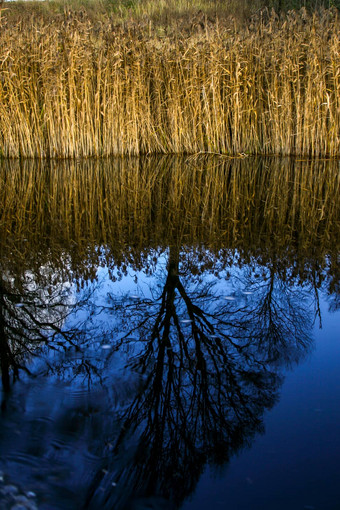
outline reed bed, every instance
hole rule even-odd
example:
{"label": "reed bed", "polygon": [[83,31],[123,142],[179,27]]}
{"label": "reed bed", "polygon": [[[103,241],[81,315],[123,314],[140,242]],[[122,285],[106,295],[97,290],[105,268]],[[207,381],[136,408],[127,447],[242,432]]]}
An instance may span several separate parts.
{"label": "reed bed", "polygon": [[254,17],[242,28],[201,17],[198,22],[164,32],[150,23],[114,23],[108,14],[97,21],[89,18],[85,12],[69,12],[49,18],[37,14],[15,24],[3,11],[0,29],[0,156],[8,158],[70,158],[159,153],[188,153],[307,155],[311,157],[338,156],[340,136],[340,23],[337,9],[310,14],[303,10],[278,17],[274,12],[266,17]]}

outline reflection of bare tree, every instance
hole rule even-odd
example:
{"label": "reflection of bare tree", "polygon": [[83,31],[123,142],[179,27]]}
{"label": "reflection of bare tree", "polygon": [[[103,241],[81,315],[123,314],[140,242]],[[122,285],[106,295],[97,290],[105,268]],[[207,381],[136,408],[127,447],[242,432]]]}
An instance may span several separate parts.
{"label": "reflection of bare tree", "polygon": [[[13,382],[19,377],[20,371],[33,375],[28,367],[33,358],[45,358],[46,371],[58,373],[58,366],[56,357],[53,367],[47,360],[46,353],[52,351],[61,352],[71,348],[80,352],[79,346],[81,333],[79,324],[64,331],[63,325],[70,312],[75,310],[81,303],[72,303],[71,285],[67,282],[58,281],[55,272],[51,279],[49,274],[45,274],[44,278],[36,279],[35,275],[27,273],[17,287],[13,277],[6,272],[0,282],[0,359],[2,386],[4,394],[8,393]],[[82,370],[79,364],[77,370]],[[87,371],[92,372],[90,366]],[[65,371],[65,362],[62,370]]]}
{"label": "reflection of bare tree", "polygon": [[[308,330],[312,322],[307,310],[307,297],[295,284],[294,275],[283,274],[272,264],[235,265],[230,273],[221,260],[217,266],[208,254],[202,262],[197,251],[198,268],[206,268],[205,276],[193,270],[193,258],[173,246],[168,251],[166,269],[147,297],[109,295],[107,306],[97,302],[90,290],[79,294],[81,302],[62,306],[63,286],[50,293],[42,292],[41,287],[21,289],[20,296],[3,281],[1,289],[1,355],[3,387],[9,389],[11,368],[14,375],[27,366],[25,358],[40,355],[44,362],[38,373],[47,382],[64,380],[74,387],[95,382],[91,398],[81,391],[76,404],[66,400],[55,413],[56,424],[46,421],[46,431],[39,438],[39,453],[43,443],[49,451],[48,437],[55,437],[56,444],[75,440],[98,459],[92,473],[82,474],[77,453],[69,454],[66,461],[75,474],[68,484],[64,477],[54,490],[59,493],[61,484],[80,488],[76,507],[97,508],[134,508],[137,499],[157,496],[159,505],[171,501],[176,507],[192,492],[206,463],[225,464],[236,451],[250,443],[255,433],[262,431],[262,414],[275,403],[281,381],[280,367],[297,361],[309,350]],[[64,456],[53,452],[54,468],[66,472]],[[25,425],[27,438],[35,435],[32,427],[38,420],[34,413]],[[82,320],[63,322],[70,310],[81,310]],[[49,473],[50,460],[39,465],[39,472]],[[106,313],[110,320],[98,327],[97,321]],[[112,349],[97,351],[96,344],[107,346],[108,341]],[[125,386],[121,399],[117,397],[118,385]],[[45,392],[52,396],[55,390],[53,384]],[[87,492],[85,503],[81,495]]]}
{"label": "reflection of bare tree", "polygon": [[330,255],[327,257],[328,265],[328,270],[325,278],[329,304],[330,311],[334,312],[340,309],[340,258],[338,253],[335,255]]}
{"label": "reflection of bare tree", "polygon": [[[107,459],[107,465],[97,476],[91,488],[86,505],[92,508],[124,508],[128,500],[157,494],[166,500],[179,504],[191,493],[206,463],[218,464],[227,462],[234,452],[250,442],[255,432],[261,430],[263,412],[274,404],[281,379],[276,366],[291,361],[291,348],[295,360],[298,350],[302,356],[308,348],[309,340],[305,330],[309,325],[300,308],[290,295],[279,307],[277,294],[288,290],[276,288],[274,272],[266,285],[266,292],[261,288],[261,301],[257,303],[254,290],[253,304],[227,301],[216,292],[212,283],[203,284],[191,290],[186,288],[179,275],[180,258],[178,250],[171,248],[169,254],[168,266],[164,286],[158,298],[153,301],[148,299],[132,303],[121,301],[111,303],[117,312],[124,312],[124,319],[130,327],[126,337],[138,331],[144,347],[131,358],[130,365],[144,376],[145,381],[141,390],[119,414],[121,432],[111,440],[112,450]],[[128,462],[122,452],[130,452]]]}
{"label": "reflection of bare tree", "polygon": [[287,365],[298,362],[300,358],[305,355],[310,343],[310,339],[307,333],[312,321],[312,311],[311,307],[312,301],[307,290],[297,285],[295,279],[289,277],[286,271],[284,279],[280,275],[274,265],[270,264],[264,271],[264,277],[258,281],[258,275],[254,276],[250,271],[243,280],[244,288],[248,289],[247,296],[247,306],[234,314],[235,323],[242,324],[247,336],[260,352],[264,353],[266,359],[270,364]]}
{"label": "reflection of bare tree", "polygon": [[[65,307],[60,303],[56,304],[53,300],[48,300],[42,303],[38,298],[38,293],[34,291],[25,294],[12,292],[11,290],[6,289],[6,282],[2,281],[0,284],[0,350],[2,382],[4,391],[8,392],[10,388],[10,373],[12,372],[14,379],[18,376],[20,370],[29,371],[25,363],[25,359],[29,355],[34,354],[37,348],[51,340],[56,335],[64,335],[59,325],[63,317],[61,309]],[[45,315],[48,309],[49,319]]]}

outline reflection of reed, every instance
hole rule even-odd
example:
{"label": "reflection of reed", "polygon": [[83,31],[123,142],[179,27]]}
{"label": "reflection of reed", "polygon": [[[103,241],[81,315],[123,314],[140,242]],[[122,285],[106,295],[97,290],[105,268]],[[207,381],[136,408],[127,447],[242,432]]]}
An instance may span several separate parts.
{"label": "reflection of reed", "polygon": [[285,160],[222,160],[210,159],[193,161],[174,158],[149,158],[125,160],[50,163],[42,165],[30,162],[2,162],[0,174],[0,226],[2,239],[11,236],[17,239],[23,236],[29,240],[47,238],[62,244],[71,240],[77,242],[79,247],[88,245],[89,240],[97,245],[123,242],[127,245],[142,248],[172,243],[176,241],[192,243],[204,240],[205,243],[236,247],[241,244],[256,247],[260,239],[276,246],[286,246],[293,241],[299,243],[299,247],[307,250],[312,246],[334,247],[335,240],[339,239],[339,190],[340,180],[337,162],[326,161],[308,162]]}
{"label": "reflection of reed", "polygon": [[[4,461],[11,457],[12,473],[27,476],[34,491],[44,493],[45,502],[62,501],[59,508],[116,509],[139,508],[139,503],[174,503],[167,508],[177,508],[194,489],[205,466],[223,466],[240,450],[250,444],[257,433],[263,430],[263,413],[276,403],[282,381],[281,368],[303,359],[312,346],[310,334],[313,296],[299,288],[300,280],[290,268],[282,276],[275,261],[258,267],[253,261],[247,268],[237,268],[237,254],[234,265],[230,260],[232,284],[237,300],[227,300],[219,284],[228,271],[220,272],[220,267],[227,263],[224,251],[215,252],[215,260],[209,258],[213,252],[202,248],[183,253],[178,245],[168,249],[167,265],[161,267],[149,289],[151,297],[132,298],[129,292],[107,292],[107,286],[96,294],[93,287],[77,295],[74,312],[81,311],[79,322],[71,317],[60,332],[53,320],[51,304],[59,310],[65,287],[56,285],[56,274],[52,272],[52,289],[57,290],[55,299],[37,301],[37,295],[51,295],[49,283],[42,284],[35,293],[20,293],[20,307],[16,308],[17,298],[3,284],[0,289],[0,358],[5,396],[1,405],[10,423],[18,409],[11,409],[11,371],[14,377],[36,356],[45,362],[39,365],[39,378],[32,378],[23,396],[24,414],[20,414],[20,438],[12,426],[0,441]],[[42,393],[40,379],[44,380],[43,412],[45,426],[41,426],[41,409],[35,395]],[[47,383],[57,380],[67,384],[65,393],[57,391],[58,387]],[[86,397],[73,396],[78,388],[87,388]],[[29,473],[22,464],[22,458],[30,458]],[[63,445],[54,451],[51,463],[50,444]],[[197,280],[195,269],[206,265]],[[22,328],[19,338],[15,327],[19,320]],[[51,478],[59,469],[65,476]],[[39,330],[42,326],[50,331],[49,336]],[[100,350],[109,341],[112,348]],[[42,325],[39,319],[42,314],[47,318]],[[115,320],[103,320],[103,313]],[[90,386],[94,390],[89,400],[88,391]],[[35,345],[30,346],[33,329]],[[89,470],[89,453],[93,463]],[[185,271],[188,260],[192,266]],[[120,368],[126,375],[121,379]],[[36,441],[40,448],[32,448]],[[37,349],[45,342],[46,348]]]}

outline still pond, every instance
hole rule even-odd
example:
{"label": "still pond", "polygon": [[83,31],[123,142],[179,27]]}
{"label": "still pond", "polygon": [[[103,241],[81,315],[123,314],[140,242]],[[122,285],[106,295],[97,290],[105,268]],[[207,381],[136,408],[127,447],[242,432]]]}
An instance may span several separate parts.
{"label": "still pond", "polygon": [[98,161],[64,161],[60,162],[0,161],[0,360],[1,364],[0,419],[0,510],[156,509],[210,510],[340,510],[340,294],[339,271],[340,235],[340,161],[305,161],[289,159],[253,159],[148,157]]}

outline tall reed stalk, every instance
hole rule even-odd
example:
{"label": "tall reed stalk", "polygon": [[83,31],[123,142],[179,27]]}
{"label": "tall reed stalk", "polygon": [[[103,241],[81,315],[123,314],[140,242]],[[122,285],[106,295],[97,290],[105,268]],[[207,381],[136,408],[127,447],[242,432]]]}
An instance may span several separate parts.
{"label": "tall reed stalk", "polygon": [[168,35],[158,33],[154,27],[135,24],[115,25],[108,15],[99,22],[92,21],[84,14],[67,13],[47,19],[36,15],[23,22],[11,23],[2,14],[0,32],[0,153],[3,157],[74,158],[83,157],[154,153],[197,153],[306,155],[311,157],[338,156],[340,152],[340,21],[336,10],[323,11],[319,14],[309,15],[303,11],[278,18],[274,13],[267,20],[255,19],[244,28],[238,29],[206,20],[189,32],[173,31]]}

